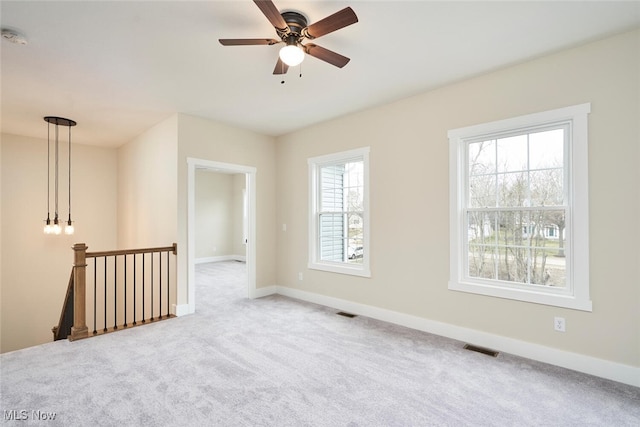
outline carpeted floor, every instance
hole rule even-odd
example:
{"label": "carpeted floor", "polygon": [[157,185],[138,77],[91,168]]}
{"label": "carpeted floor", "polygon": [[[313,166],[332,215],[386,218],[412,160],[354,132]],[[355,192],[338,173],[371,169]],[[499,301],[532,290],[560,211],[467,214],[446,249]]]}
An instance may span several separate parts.
{"label": "carpeted floor", "polygon": [[245,264],[236,262],[197,265],[197,310],[196,314],[72,343],[61,341],[1,355],[0,359],[3,420],[8,424],[42,424],[37,415],[56,413],[45,425],[91,426],[95,425],[142,426],[559,426],[640,426],[640,389],[505,354],[495,358],[463,349],[460,342],[362,317],[346,318],[327,308],[276,296],[253,300],[245,299]]}

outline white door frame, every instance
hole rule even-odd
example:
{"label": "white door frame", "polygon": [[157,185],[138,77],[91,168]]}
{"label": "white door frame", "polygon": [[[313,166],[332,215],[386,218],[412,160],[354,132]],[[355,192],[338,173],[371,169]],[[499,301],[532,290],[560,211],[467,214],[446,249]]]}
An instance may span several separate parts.
{"label": "white door frame", "polygon": [[247,298],[256,298],[256,247],[255,243],[256,229],[256,167],[232,164],[196,158],[187,158],[188,168],[188,179],[187,183],[188,189],[187,220],[187,279],[189,312],[195,312],[195,195],[195,179],[196,169],[206,169],[223,173],[244,173],[246,177],[246,186],[248,206],[248,227],[246,255],[247,273]]}

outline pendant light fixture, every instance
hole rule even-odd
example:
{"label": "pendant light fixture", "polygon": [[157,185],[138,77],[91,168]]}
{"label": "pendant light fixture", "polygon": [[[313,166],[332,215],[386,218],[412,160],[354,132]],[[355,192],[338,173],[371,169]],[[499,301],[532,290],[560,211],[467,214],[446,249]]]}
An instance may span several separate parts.
{"label": "pendant light fixture", "polygon": [[[71,127],[77,124],[75,121],[60,117],[48,116],[43,119],[48,123],[47,168],[47,217],[45,221],[44,234],[61,234],[62,230],[58,207],[59,193],[59,126],[64,126],[68,127],[68,218],[65,224],[64,233],[70,235],[74,233],[73,221],[71,219]],[[55,125],[54,130],[54,216],[53,222],[50,217],[51,181],[51,124]]]}

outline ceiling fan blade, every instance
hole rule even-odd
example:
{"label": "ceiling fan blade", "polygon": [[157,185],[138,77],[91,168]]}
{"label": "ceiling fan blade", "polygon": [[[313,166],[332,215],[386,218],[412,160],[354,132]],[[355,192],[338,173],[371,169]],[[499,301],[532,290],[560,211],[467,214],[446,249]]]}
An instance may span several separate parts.
{"label": "ceiling fan blade", "polygon": [[281,42],[280,40],[270,39],[262,38],[264,39],[219,39],[220,43],[225,46],[231,46],[252,45],[272,45]]}
{"label": "ceiling fan blade", "polygon": [[259,7],[262,12],[276,29],[284,32],[288,30],[288,26],[278,10],[271,0],[254,0],[254,3]]}
{"label": "ceiling fan blade", "polygon": [[351,59],[332,51],[312,43],[307,43],[304,47],[305,52],[310,55],[333,65],[340,68],[344,67]]}
{"label": "ceiling fan blade", "polygon": [[305,29],[303,30],[303,34],[310,39],[317,38],[357,22],[359,21],[354,11],[349,6],[317,22],[310,25]]}
{"label": "ceiling fan blade", "polygon": [[288,70],[289,66],[286,64],[278,57],[278,59],[275,67],[273,73],[275,75],[286,74]]}

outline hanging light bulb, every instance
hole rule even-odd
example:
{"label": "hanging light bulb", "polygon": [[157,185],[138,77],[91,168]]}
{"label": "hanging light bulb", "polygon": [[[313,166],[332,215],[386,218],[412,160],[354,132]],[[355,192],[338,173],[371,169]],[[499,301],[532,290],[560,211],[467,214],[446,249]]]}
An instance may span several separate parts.
{"label": "hanging light bulb", "polygon": [[71,220],[70,214],[67,222],[66,223],[64,231],[66,235],[72,235],[74,232],[74,228],[73,223]]}
{"label": "hanging light bulb", "polygon": [[51,234],[53,231],[50,218],[48,213],[47,219],[45,220],[44,233],[47,234]]}
{"label": "hanging light bulb", "polygon": [[61,234],[61,226],[60,226],[58,218],[54,218],[54,224],[52,228],[53,234],[57,235]]}

